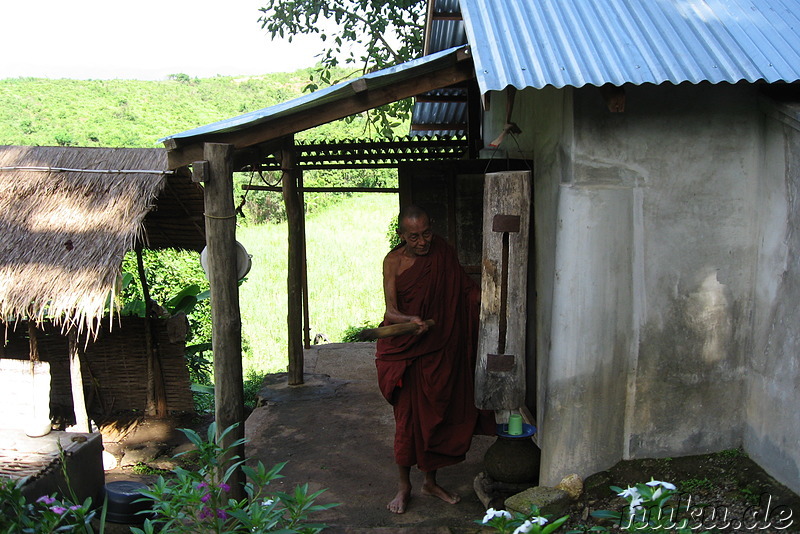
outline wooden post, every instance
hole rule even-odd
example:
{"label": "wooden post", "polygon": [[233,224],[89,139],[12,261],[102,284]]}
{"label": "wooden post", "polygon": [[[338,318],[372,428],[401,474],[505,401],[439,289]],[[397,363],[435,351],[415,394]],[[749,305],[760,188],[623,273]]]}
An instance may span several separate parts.
{"label": "wooden post", "polygon": [[531,195],[531,172],[500,172],[486,175],[484,195],[482,271],[481,324],[478,345],[478,360],[475,379],[475,405],[481,409],[502,410],[517,410],[525,403],[526,374],[527,274]]}
{"label": "wooden post", "polygon": [[73,405],[73,409],[76,421],[75,428],[76,432],[86,433],[90,432],[91,428],[88,415],[83,387],[83,383],[80,358],[80,347],[78,343],[78,337],[74,326],[69,328],[68,335],[68,344],[70,375]]}
{"label": "wooden post", "polygon": [[156,321],[152,318],[153,308],[143,261],[142,248],[139,244],[136,248],[137,268],[142,289],[143,299],[145,303],[144,329],[145,335],[145,350],[147,361],[147,385],[145,415],[166,418],[168,410],[166,399],[166,388],[164,382],[159,353],[153,330],[153,326]]}
{"label": "wooden post", "polygon": [[294,139],[291,135],[285,138],[280,157],[282,172],[283,195],[288,223],[288,269],[287,282],[288,304],[287,324],[288,328],[288,385],[303,385],[304,358],[302,339],[303,309],[302,270],[303,253],[302,232],[302,209],[297,189],[297,177],[295,167]]}
{"label": "wooden post", "polygon": [[302,170],[297,170],[297,174],[299,187],[299,200],[301,216],[300,218],[301,224],[301,235],[300,240],[302,248],[302,258],[301,262],[302,270],[302,290],[303,300],[302,304],[303,314],[303,345],[305,349],[309,349],[311,345],[310,340],[310,324],[309,309],[308,286],[307,251],[307,246],[305,222],[305,207]]}
{"label": "wooden post", "polygon": [[[212,346],[214,357],[215,412],[218,441],[224,430],[234,424],[239,424],[219,442],[222,447],[230,447],[232,443],[244,437],[243,375],[241,353],[241,320],[239,303],[236,259],[235,218],[233,191],[232,164],[233,145],[207,142],[204,146],[204,159],[209,162],[208,175],[204,185],[205,220],[207,247],[207,274],[210,286],[212,325]],[[243,499],[245,477],[241,469],[236,469],[231,477],[231,498]],[[222,464],[223,473],[233,462],[233,455],[244,461],[244,444],[232,448],[229,456]]]}

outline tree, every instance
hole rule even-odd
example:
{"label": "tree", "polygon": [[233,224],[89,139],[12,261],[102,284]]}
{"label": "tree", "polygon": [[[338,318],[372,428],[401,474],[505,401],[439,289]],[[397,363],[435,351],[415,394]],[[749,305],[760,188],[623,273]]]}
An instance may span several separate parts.
{"label": "tree", "polygon": [[[291,40],[293,36],[318,34],[328,46],[319,51],[320,62],[313,72],[306,90],[313,91],[323,86],[331,85],[350,77],[389,67],[420,56],[422,52],[425,9],[427,4],[426,0],[267,0],[266,6],[259,9],[264,14],[258,19],[273,39],[277,36]],[[370,115],[370,122],[383,136],[390,136],[397,125],[411,114],[411,100],[405,100],[380,108]],[[352,70],[336,79],[335,74],[348,67]]]}

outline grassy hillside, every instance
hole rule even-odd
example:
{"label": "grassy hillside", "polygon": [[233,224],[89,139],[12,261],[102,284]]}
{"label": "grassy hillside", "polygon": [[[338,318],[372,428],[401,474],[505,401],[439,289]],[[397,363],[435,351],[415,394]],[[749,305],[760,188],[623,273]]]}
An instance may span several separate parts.
{"label": "grassy hillside", "polygon": [[[303,70],[292,73],[243,78],[223,77],[195,79],[177,75],[170,81],[9,79],[0,80],[0,144],[127,147],[156,147],[158,138],[300,97],[309,73]],[[379,321],[383,312],[381,272],[382,259],[388,248],[386,231],[398,208],[397,194],[350,195],[325,193],[306,195],[310,316],[313,334],[322,334],[332,341],[339,341],[346,328]],[[240,290],[246,369],[263,372],[284,370],[287,362],[287,303],[286,290],[287,226],[283,219],[280,193],[249,192],[245,208],[246,218],[238,221],[237,237],[253,256],[253,268]],[[304,176],[306,185],[396,186],[396,174],[389,170],[307,172]],[[349,121],[337,121],[297,135],[301,139],[340,139],[366,136],[364,117]],[[183,253],[180,257],[191,269],[174,266],[166,268],[170,273],[196,271],[199,258]],[[189,279],[163,289],[165,299],[184,287]],[[260,183],[261,178],[237,173],[236,185],[249,182]],[[155,274],[163,260],[149,259]],[[277,176],[263,177],[274,184]],[[245,193],[236,191],[237,200]]]}
{"label": "grassy hillside", "polygon": [[[177,74],[167,81],[42,79],[36,78],[0,79],[0,144],[60,146],[155,147],[159,138],[213,122],[274,105],[302,95],[310,73],[306,69],[291,73],[280,73],[248,77],[219,77],[199,79]],[[364,118],[358,118],[350,123],[339,121],[299,134],[298,138],[336,138],[359,137],[366,135]]]}

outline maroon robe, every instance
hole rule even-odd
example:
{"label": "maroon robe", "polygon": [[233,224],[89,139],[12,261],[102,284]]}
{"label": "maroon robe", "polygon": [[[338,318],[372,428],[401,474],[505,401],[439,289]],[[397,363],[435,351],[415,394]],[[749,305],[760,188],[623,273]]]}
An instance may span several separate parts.
{"label": "maroon robe", "polygon": [[470,446],[473,434],[494,434],[495,424],[492,412],[478,411],[474,402],[474,372],[476,360],[480,289],[459,264],[455,250],[441,238],[435,236],[427,255],[417,257],[413,265],[397,277],[396,284],[398,310],[402,313],[435,320],[435,324],[424,334],[378,339],[376,359],[379,386],[383,395],[393,406],[396,424],[394,449],[396,464],[406,466],[416,465],[426,472],[463,461]]}

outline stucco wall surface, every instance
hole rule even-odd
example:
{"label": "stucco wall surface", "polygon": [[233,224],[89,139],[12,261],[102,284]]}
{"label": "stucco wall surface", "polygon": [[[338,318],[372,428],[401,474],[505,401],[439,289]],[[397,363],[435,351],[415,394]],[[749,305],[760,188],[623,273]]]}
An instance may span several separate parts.
{"label": "stucco wall surface", "polygon": [[[531,321],[537,325],[537,415],[542,456],[542,483],[554,483],[567,473],[591,474],[625,458],[687,455],[741,446],[746,431],[761,414],[746,418],[746,394],[756,395],[749,385],[757,310],[754,301],[757,268],[775,250],[759,253],[762,242],[769,246],[775,220],[786,209],[764,208],[768,216],[759,216],[758,206],[763,206],[763,176],[768,141],[757,91],[752,85],[688,85],[627,87],[625,113],[609,113],[597,88],[565,89],[562,96],[519,92],[514,119],[529,126],[527,145],[535,155],[535,211],[537,308]],[[765,275],[763,294],[766,301],[780,294]],[[789,194],[773,190],[774,202],[780,207]]]}
{"label": "stucco wall surface", "polygon": [[765,113],[765,137],[758,205],[760,250],[755,290],[754,339],[752,352],[746,360],[747,389],[744,399],[744,448],[768,472],[800,494],[800,418],[798,414],[800,383],[800,307],[800,105],[776,105],[765,101],[761,106]]}

